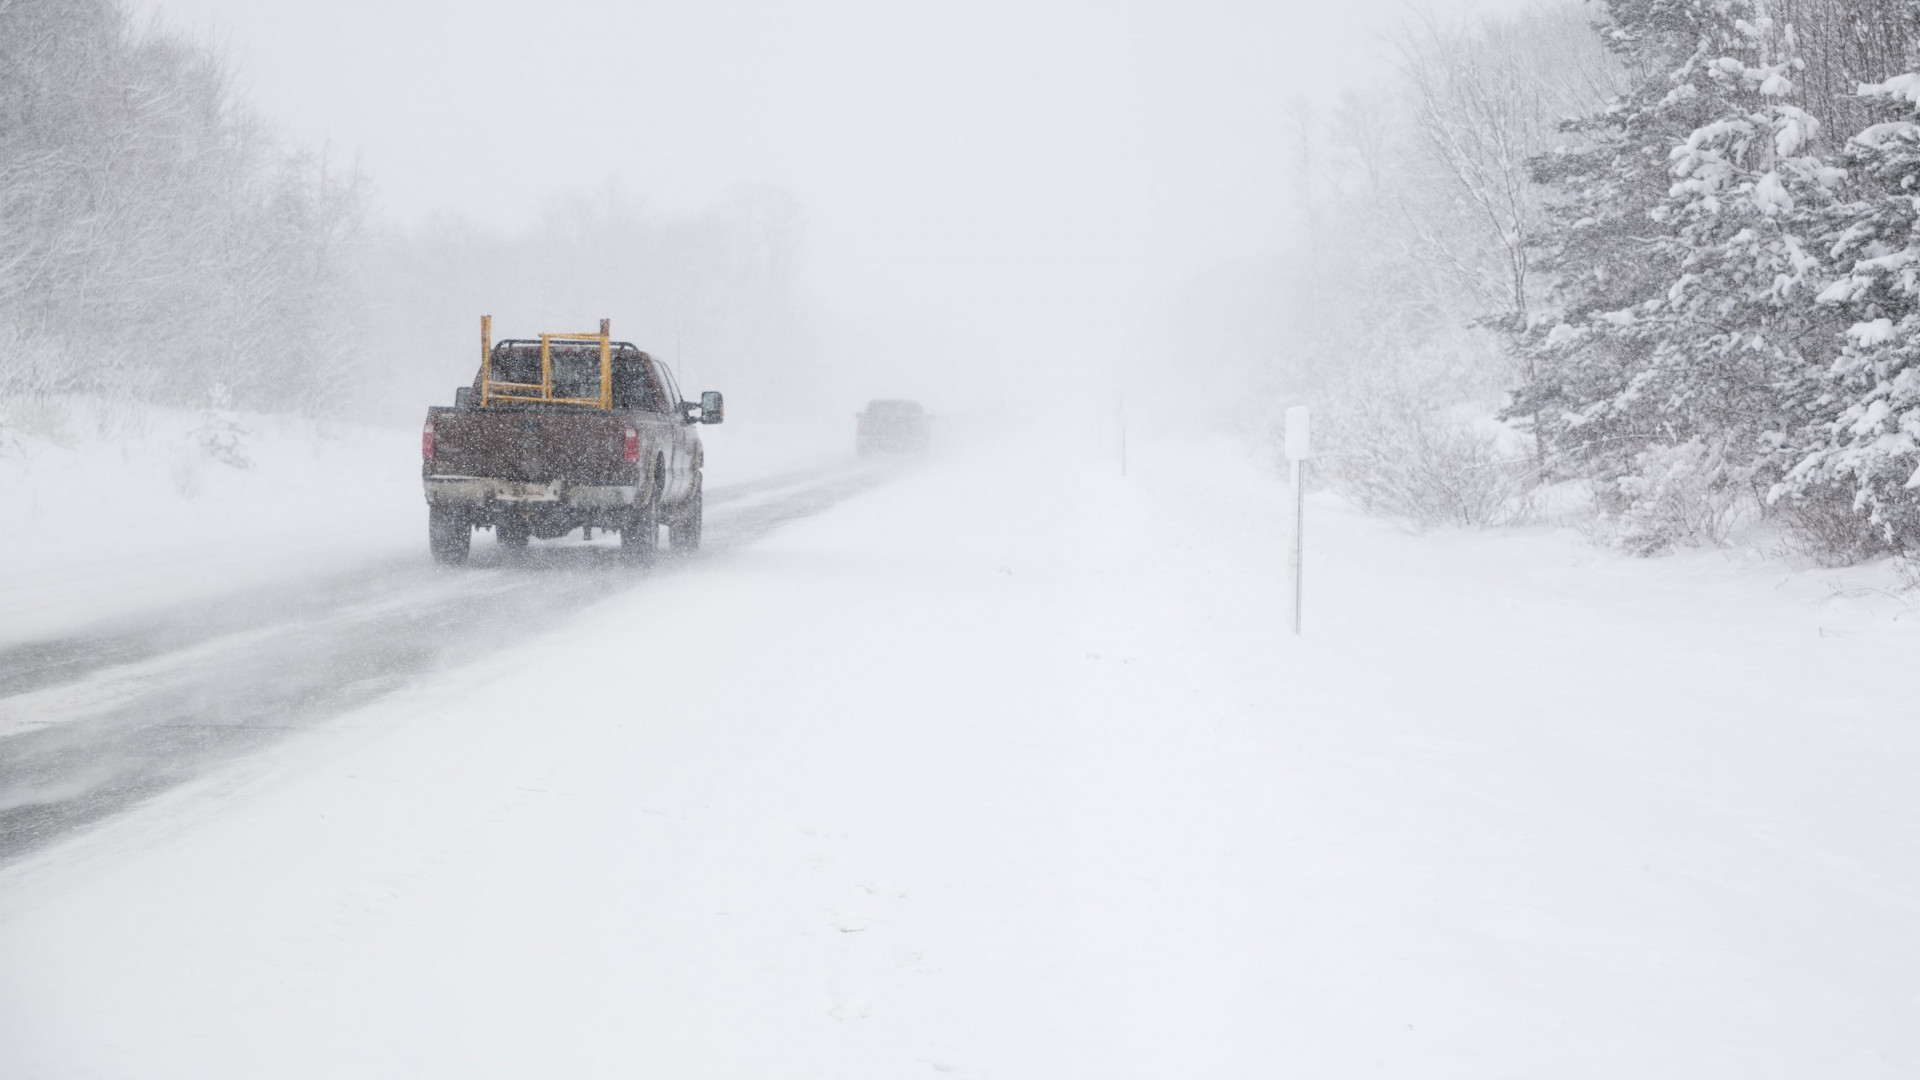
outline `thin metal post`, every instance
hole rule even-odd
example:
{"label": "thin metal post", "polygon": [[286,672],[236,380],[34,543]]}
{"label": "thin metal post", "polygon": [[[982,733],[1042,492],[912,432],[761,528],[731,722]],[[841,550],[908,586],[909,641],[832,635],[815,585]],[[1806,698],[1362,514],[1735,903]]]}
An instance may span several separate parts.
{"label": "thin metal post", "polygon": [[1305,459],[1298,459],[1293,462],[1294,510],[1294,533],[1292,549],[1292,568],[1293,632],[1299,636],[1302,632],[1303,559],[1304,527],[1304,496],[1309,470],[1309,462]]}

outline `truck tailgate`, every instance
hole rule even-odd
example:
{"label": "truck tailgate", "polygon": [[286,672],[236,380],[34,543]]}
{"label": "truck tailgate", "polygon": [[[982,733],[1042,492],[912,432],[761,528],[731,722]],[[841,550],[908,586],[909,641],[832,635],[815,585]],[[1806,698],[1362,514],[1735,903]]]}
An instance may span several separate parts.
{"label": "truck tailgate", "polygon": [[639,470],[623,460],[628,421],[620,415],[592,410],[493,408],[433,408],[428,416],[434,425],[435,453],[427,468],[427,475],[483,477],[540,482],[562,480],[580,484],[632,484]]}

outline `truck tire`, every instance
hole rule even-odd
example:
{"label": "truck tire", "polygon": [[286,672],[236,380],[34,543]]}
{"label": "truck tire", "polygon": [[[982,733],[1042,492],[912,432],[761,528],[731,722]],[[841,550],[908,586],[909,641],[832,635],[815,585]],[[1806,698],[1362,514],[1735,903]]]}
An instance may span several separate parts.
{"label": "truck tire", "polygon": [[437,563],[452,565],[464,563],[470,551],[471,539],[471,528],[465,519],[452,510],[430,505],[429,520],[429,538],[430,552]]}
{"label": "truck tire", "polygon": [[640,562],[649,561],[657,554],[659,517],[657,496],[651,496],[643,502],[636,503],[627,521],[620,529],[622,554],[630,560]]}
{"label": "truck tire", "polygon": [[703,484],[700,474],[696,473],[694,491],[692,495],[669,523],[669,538],[672,551],[694,551],[700,548],[703,526]]}

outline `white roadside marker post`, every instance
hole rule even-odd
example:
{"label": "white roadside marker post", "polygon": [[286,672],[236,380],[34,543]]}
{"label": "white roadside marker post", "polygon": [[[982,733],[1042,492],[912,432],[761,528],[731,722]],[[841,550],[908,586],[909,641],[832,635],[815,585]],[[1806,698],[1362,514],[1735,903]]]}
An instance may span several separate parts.
{"label": "white roadside marker post", "polygon": [[1293,632],[1299,636],[1302,631],[1303,556],[1304,526],[1304,497],[1311,455],[1310,438],[1310,411],[1305,405],[1288,408],[1285,417],[1285,452],[1290,462],[1294,499],[1293,541],[1291,546],[1292,624]]}

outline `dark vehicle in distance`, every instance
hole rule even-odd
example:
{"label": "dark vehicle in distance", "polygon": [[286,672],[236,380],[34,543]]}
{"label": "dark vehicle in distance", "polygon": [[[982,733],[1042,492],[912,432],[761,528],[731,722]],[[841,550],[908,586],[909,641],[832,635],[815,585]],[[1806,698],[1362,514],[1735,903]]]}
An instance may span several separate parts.
{"label": "dark vehicle in distance", "polygon": [[555,538],[576,529],[617,529],[625,553],[645,559],[656,551],[659,525],[666,524],[673,549],[697,549],[701,536],[703,447],[692,425],[722,422],[723,395],[709,391],[696,403],[684,401],[669,369],[630,343],[613,341],[605,319],[598,334],[550,334],[492,343],[490,318],[482,317],[482,363],[471,386],[456,390],[454,407],[430,407],[422,436],[422,475],[429,512],[429,546],[436,561],[455,564],[466,560],[474,528],[492,528],[501,546],[524,549],[530,537]]}
{"label": "dark vehicle in distance", "polygon": [[861,457],[882,454],[902,454],[925,455],[930,447],[929,417],[919,402],[907,400],[882,399],[870,401],[864,410],[856,415],[856,451]]}

